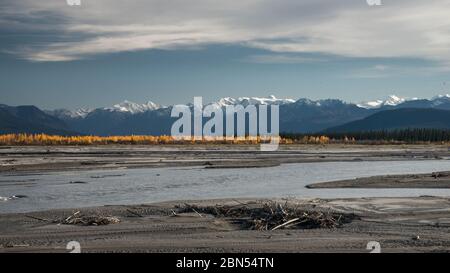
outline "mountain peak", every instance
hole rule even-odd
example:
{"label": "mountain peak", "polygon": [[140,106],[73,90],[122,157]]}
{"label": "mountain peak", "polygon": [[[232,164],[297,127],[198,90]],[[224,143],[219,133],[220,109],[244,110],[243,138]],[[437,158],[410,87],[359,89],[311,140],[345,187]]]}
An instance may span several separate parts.
{"label": "mountain peak", "polygon": [[399,97],[395,95],[390,95],[386,101],[385,100],[384,105],[396,106],[397,105],[406,101],[406,99],[404,98]]}
{"label": "mountain peak", "polygon": [[219,99],[217,102],[211,103],[219,106],[234,105],[245,105],[243,106],[250,105],[280,105],[284,104],[293,103],[296,101],[292,99],[279,99],[274,96],[275,95],[270,95],[267,97],[240,97],[236,99],[231,97],[226,97]]}
{"label": "mountain peak", "polygon": [[105,108],[105,110],[115,111],[122,112],[127,112],[133,114],[140,113],[153,110],[157,110],[157,109],[161,108],[161,106],[151,101],[149,101],[145,104],[140,104],[126,100],[123,101],[123,102],[116,104],[109,108]]}
{"label": "mountain peak", "polygon": [[72,111],[67,109],[61,108],[63,109],[58,109],[45,111],[46,113],[59,118],[62,118],[63,120],[67,118],[74,118],[72,119],[81,118],[85,118],[88,114],[92,112],[94,110],[87,108],[80,108],[76,110]]}
{"label": "mountain peak", "polygon": [[375,109],[380,108],[384,106],[396,106],[408,100],[405,98],[400,97],[396,95],[389,95],[386,99],[382,100],[368,101],[357,104],[358,107],[362,108],[371,109]]}
{"label": "mountain peak", "polygon": [[76,110],[72,112],[71,111],[71,116],[74,117],[79,117],[83,118],[87,116],[91,111],[92,113],[92,109],[86,108],[80,108]]}

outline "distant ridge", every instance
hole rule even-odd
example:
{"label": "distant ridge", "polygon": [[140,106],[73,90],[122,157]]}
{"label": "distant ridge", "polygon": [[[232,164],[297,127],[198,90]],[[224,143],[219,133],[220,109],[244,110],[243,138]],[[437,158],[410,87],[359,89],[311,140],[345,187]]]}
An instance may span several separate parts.
{"label": "distant ridge", "polygon": [[0,105],[0,134],[19,133],[27,133],[34,134],[39,133],[65,135],[73,135],[78,134],[70,130],[65,122],[57,118],[47,114],[34,106],[21,106],[13,107],[5,105]]}
{"label": "distant ridge", "polygon": [[[312,100],[305,98],[301,98],[296,100],[288,98],[277,98],[273,95],[266,97],[237,97],[239,98],[225,97],[221,98],[216,101],[206,104],[221,107],[229,105],[273,105],[273,104],[283,106],[294,104],[298,104],[319,106],[338,101],[346,104],[369,110],[380,110],[393,109],[398,107],[405,108],[431,108],[446,109],[450,110],[450,94],[438,95],[430,99],[410,98],[405,98],[395,95],[391,95],[386,98],[358,103],[346,103],[337,99],[332,99]],[[97,110],[103,110],[111,112],[117,112],[133,114],[138,114],[150,111],[157,111],[163,109],[171,108],[173,106],[164,106],[151,101],[141,104],[126,100],[109,107],[105,107],[93,109],[85,108],[80,108],[73,111],[65,109],[47,110],[46,113],[62,118],[85,118],[91,113]],[[186,102],[188,105],[192,102]]]}
{"label": "distant ridge", "polygon": [[[173,106],[163,106],[150,101],[143,104],[127,101],[110,106],[93,109],[84,108],[73,111],[62,109],[42,111],[34,106],[22,106],[14,107],[3,105],[0,115],[0,133],[21,132],[27,132],[32,133],[41,132],[57,134],[80,134],[106,136],[113,135],[169,135],[173,122],[177,119],[171,118],[170,114]],[[336,99],[313,100],[302,98],[295,100],[286,98],[282,100],[272,95],[267,97],[244,97],[236,98],[226,97],[205,105],[210,105],[220,108],[229,105],[279,105],[280,115],[280,132],[287,133],[314,133],[332,129],[341,130],[341,126],[355,126],[368,129],[375,129],[380,127],[358,123],[352,124],[382,111],[404,109],[425,109],[450,110],[450,95],[441,95],[428,99],[415,98],[411,99],[403,98],[393,95],[384,100],[380,100],[359,104],[349,103]],[[390,117],[390,119],[402,119],[401,124],[394,124],[390,127],[396,127],[420,126],[441,128],[448,125],[436,115],[425,122],[417,122],[421,117],[411,114],[411,116],[397,117]],[[382,123],[388,124],[393,121],[388,120]]]}
{"label": "distant ridge", "polygon": [[326,129],[325,132],[331,132],[335,133],[344,132],[358,132],[369,131],[392,130],[396,129],[421,128],[450,129],[450,111],[448,110],[416,108],[402,108],[404,109],[387,110],[376,113],[363,119],[351,122],[338,126]]}

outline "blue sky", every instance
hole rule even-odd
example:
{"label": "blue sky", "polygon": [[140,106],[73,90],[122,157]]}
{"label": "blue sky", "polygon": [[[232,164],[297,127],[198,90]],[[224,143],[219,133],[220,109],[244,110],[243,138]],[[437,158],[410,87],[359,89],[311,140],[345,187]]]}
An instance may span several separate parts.
{"label": "blue sky", "polygon": [[149,1],[83,0],[80,7],[69,7],[62,1],[4,0],[0,6],[0,103],[14,105],[33,104],[46,109],[108,106],[126,99],[137,102],[153,101],[162,104],[191,102],[194,96],[203,96],[205,101],[212,101],[224,96],[267,96],[272,94],[281,98],[338,98],[352,102],[382,98],[392,94],[407,97],[428,97],[449,92],[450,76],[450,1],[384,1],[382,7],[369,7],[364,0],[335,1],[317,0],[292,1],[244,0],[239,2],[198,0],[172,1],[153,0]]}

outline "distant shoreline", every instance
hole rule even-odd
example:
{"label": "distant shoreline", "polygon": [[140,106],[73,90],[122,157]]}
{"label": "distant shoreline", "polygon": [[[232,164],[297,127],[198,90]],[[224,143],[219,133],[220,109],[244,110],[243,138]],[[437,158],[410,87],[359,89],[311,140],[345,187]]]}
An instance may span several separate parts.
{"label": "distant shoreline", "polygon": [[81,146],[9,146],[0,147],[0,174],[11,174],[33,172],[51,172],[89,170],[111,170],[123,168],[146,168],[204,166],[206,168],[248,168],[277,166],[281,164],[296,163],[325,162],[381,161],[399,160],[419,160],[442,159],[450,156],[448,146],[435,144],[423,145],[353,145],[335,144],[319,145],[301,144],[281,145],[279,150],[272,152],[261,152],[258,145],[199,145],[103,145]]}
{"label": "distant shoreline", "polygon": [[378,189],[387,188],[391,189],[396,188],[407,188],[414,189],[412,188],[423,189],[450,189],[450,172],[434,172],[436,173],[418,174],[393,175],[375,176],[363,178],[358,178],[350,180],[335,181],[310,184],[305,187],[311,189],[323,189],[346,188],[374,188]]}

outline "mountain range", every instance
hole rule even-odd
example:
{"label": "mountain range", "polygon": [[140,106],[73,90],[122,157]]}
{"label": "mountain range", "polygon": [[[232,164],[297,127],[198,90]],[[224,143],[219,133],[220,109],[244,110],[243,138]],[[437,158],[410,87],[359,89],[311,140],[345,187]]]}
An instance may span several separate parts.
{"label": "mountain range", "polygon": [[[414,127],[429,128],[450,128],[450,116],[446,113],[450,111],[450,95],[437,96],[431,99],[405,99],[393,95],[384,100],[379,100],[360,103],[348,103],[338,99],[312,100],[303,98],[298,100],[288,99],[279,99],[273,96],[263,98],[253,97],[230,98],[230,96],[209,104],[218,107],[223,107],[229,105],[271,105],[275,104],[280,106],[280,132],[293,133],[309,133],[335,130],[340,131],[374,130],[396,128],[410,128]],[[170,134],[170,129],[176,118],[169,117],[173,106],[163,106],[150,101],[142,104],[126,101],[109,107],[90,109],[79,109],[72,111],[66,109],[48,110],[41,110],[34,106],[15,106],[0,105],[0,133],[42,133],[67,135],[74,134],[103,135],[121,135],[140,134],[155,135]]]}
{"label": "mountain range", "polygon": [[34,106],[20,106],[14,107],[0,104],[0,133],[4,134],[13,133],[42,133],[64,135],[73,135],[78,133],[70,130],[68,125],[63,121],[51,115],[49,115]]}

